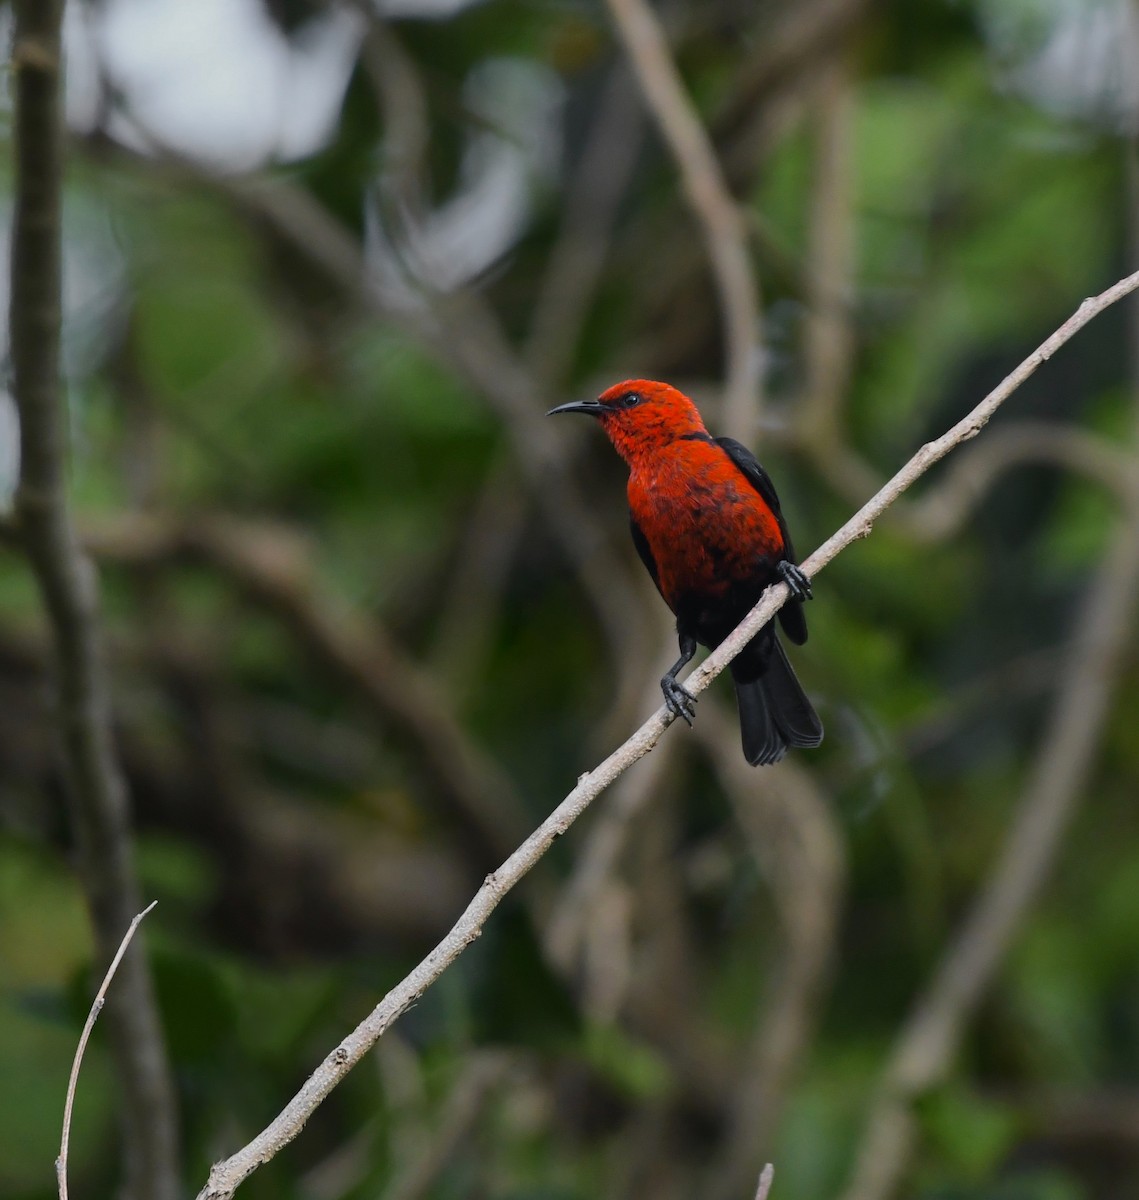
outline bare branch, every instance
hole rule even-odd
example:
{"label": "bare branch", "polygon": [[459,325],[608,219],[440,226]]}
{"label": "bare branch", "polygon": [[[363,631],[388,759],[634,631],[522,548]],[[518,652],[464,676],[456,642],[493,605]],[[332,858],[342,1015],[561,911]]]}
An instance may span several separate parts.
{"label": "bare branch", "polygon": [[[918,478],[959,444],[976,437],[1007,398],[1081,329],[1104,310],[1139,288],[1139,272],[1134,272],[1097,296],[1086,299],[1077,311],[1016,368],[969,413],[938,439],[926,444],[853,516],[801,565],[805,573],[812,577],[854,540],[869,536],[874,524]],[[749,615],[733,633],[685,682],[686,689],[695,693],[703,691],[711,681],[775,613],[787,597],[786,585],[778,584],[769,589]]]}
{"label": "bare branch", "polygon": [[762,383],[762,340],[759,286],[750,260],[747,225],[729,190],[710,139],[691,102],[670,53],[664,32],[646,0],[607,0],[611,12],[650,109],[677,164],[686,197],[701,227],[719,295],[727,358],[724,422],[727,433],[749,443],[758,428]]}
{"label": "bare branch", "polygon": [[[226,1200],[243,1180],[295,1138],[314,1111],[400,1015],[479,937],[485,922],[509,892],[604,789],[655,746],[671,722],[672,716],[663,706],[593,771],[587,773],[551,814],[484,883],[448,934],[318,1066],[295,1096],[259,1135],[228,1159],[215,1164],[198,1200]],[[963,441],[976,435],[1010,394],[1079,330],[1107,307],[1139,288],[1139,271],[1089,300],[978,405],[941,438],[922,447],[892,480],[802,565],[813,576],[856,539],[868,536],[876,519],[933,464]],[[787,600],[786,585],[770,587],[742,624],[685,682],[694,695],[702,692]],[[1134,539],[1133,555],[1139,560],[1139,539]]]}
{"label": "bare branch", "polygon": [[[19,533],[37,579],[52,628],[65,775],[99,966],[113,959],[123,929],[139,909],[125,787],[113,747],[106,676],[99,639],[96,577],[77,545],[66,499],[66,421],[59,374],[62,170],[63,166],[60,27],[62,0],[22,0],[17,5],[12,59],[16,76],[16,194],[12,236],[10,334],[14,392],[20,419],[21,470],[16,502]],[[127,1188],[135,1200],[174,1200],[178,1193],[178,1156],[174,1096],[151,980],[143,956],[136,950],[124,958],[120,983],[108,1003],[108,1022],[122,1095]]]}
{"label": "bare branch", "polygon": [[68,1187],[67,1172],[71,1123],[78,1078],[86,1047],[97,1018],[104,1005],[106,995],[120,962],[141,922],[157,904],[156,899],[133,918],[108,968],[88,1014],[75,1053],[66,1093],[60,1153],[56,1161],[58,1192],[61,1200],[68,1200]]}

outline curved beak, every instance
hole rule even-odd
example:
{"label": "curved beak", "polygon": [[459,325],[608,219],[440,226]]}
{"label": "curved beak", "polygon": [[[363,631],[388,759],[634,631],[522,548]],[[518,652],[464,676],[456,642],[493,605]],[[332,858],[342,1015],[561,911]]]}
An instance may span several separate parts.
{"label": "curved beak", "polygon": [[546,415],[552,415],[564,413],[582,413],[596,417],[603,415],[606,410],[599,400],[591,399],[566,403],[549,410]]}

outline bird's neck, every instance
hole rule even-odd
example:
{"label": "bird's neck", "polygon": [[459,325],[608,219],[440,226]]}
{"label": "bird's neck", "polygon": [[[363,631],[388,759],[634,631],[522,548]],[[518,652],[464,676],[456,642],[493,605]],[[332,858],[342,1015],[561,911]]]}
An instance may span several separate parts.
{"label": "bird's neck", "polygon": [[633,430],[614,428],[607,431],[614,447],[633,473],[647,469],[655,469],[663,459],[681,454],[695,443],[707,443],[711,441],[710,436],[700,423],[695,423],[692,427],[681,431],[660,426],[643,427]]}

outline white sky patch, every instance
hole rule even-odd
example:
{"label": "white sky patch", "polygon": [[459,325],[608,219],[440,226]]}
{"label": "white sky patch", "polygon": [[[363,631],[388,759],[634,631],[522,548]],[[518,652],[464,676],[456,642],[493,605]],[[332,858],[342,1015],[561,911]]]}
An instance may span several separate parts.
{"label": "white sky patch", "polygon": [[[110,76],[146,132],[163,145],[219,169],[248,171],[271,161],[286,161],[312,154],[327,142],[335,127],[363,31],[362,17],[346,9],[334,8],[290,39],[281,32],[257,0],[107,0],[94,29],[96,44]],[[119,122],[112,131],[127,142],[139,143],[128,122]]]}
{"label": "white sky patch", "polygon": [[63,26],[65,108],[68,125],[85,133],[92,131],[97,123],[102,92],[96,56],[93,52],[94,15],[87,3],[72,3],[65,5]]}
{"label": "white sky patch", "polygon": [[459,185],[454,194],[412,227],[401,230],[395,244],[372,210],[367,225],[369,263],[383,292],[394,302],[414,302],[414,281],[445,292],[480,275],[515,244],[530,221],[535,190],[555,179],[561,156],[560,116],[565,91],[555,73],[529,60],[501,58],[481,63],[470,75],[463,90],[467,107],[481,122],[472,129],[462,163]]}
{"label": "white sky patch", "polygon": [[[64,227],[62,273],[62,369],[67,377],[78,378],[87,373],[97,364],[110,336],[110,327],[118,318],[125,277],[124,257],[107,213],[101,205],[80,194],[66,193],[64,199],[63,223]],[[8,356],[8,313],[10,289],[9,272],[0,270],[0,358]],[[0,204],[0,262],[8,264],[12,208],[11,199],[5,198]]]}
{"label": "white sky patch", "polygon": [[375,0],[375,8],[384,16],[390,18],[404,18],[447,19],[480,0]]}
{"label": "white sky patch", "polygon": [[20,457],[19,452],[19,423],[14,401],[6,390],[0,390],[0,515],[11,511],[18,479]]}
{"label": "white sky patch", "polygon": [[988,41],[1004,65],[1006,83],[1040,107],[1057,115],[1090,120],[1133,135],[1139,128],[1139,67],[1135,64],[1139,42],[1139,17],[1133,0],[1024,0],[1014,5],[1005,0],[982,0],[981,9]]}

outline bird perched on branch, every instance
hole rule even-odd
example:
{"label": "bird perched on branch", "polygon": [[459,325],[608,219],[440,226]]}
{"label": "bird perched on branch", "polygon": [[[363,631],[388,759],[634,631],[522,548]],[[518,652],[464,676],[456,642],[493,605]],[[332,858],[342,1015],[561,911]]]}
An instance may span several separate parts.
{"label": "bird perched on branch", "polygon": [[[778,614],[784,633],[796,645],[806,642],[807,630],[802,603],[811,597],[810,581],[798,566],[773,483],[752,453],[733,438],[712,439],[691,399],[665,383],[635,379],[612,386],[597,399],[563,404],[549,413],[583,413],[596,418],[631,471],[627,488],[632,534],[637,551],[677,621],[680,657],[660,681],[667,708],[691,725],[696,699],[675,677],[694,655],[698,643],[714,649],[732,632],[771,583],[786,582],[792,595]],[[763,627],[729,666],[737,692],[744,755],[751,765],[777,763],[791,747],[817,747],[824,728],[790,666],[772,622]]]}

